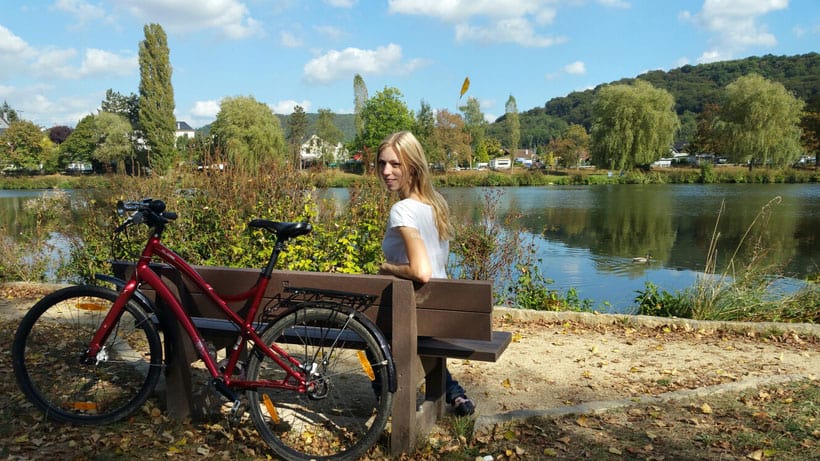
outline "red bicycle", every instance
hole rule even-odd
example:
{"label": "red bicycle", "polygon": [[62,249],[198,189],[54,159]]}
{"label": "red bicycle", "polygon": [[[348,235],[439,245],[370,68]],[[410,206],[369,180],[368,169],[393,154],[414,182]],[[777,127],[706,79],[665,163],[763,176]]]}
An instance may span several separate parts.
{"label": "red bicycle", "polygon": [[[114,232],[143,223],[152,230],[129,281],[105,277],[116,282],[117,290],[95,285],[70,286],[43,297],[23,318],[15,334],[12,351],[13,367],[21,391],[52,420],[78,424],[105,424],[124,418],[140,408],[151,395],[163,371],[162,329],[157,319],[156,305],[139,289],[146,282],[156,293],[191,340],[209,375],[214,389],[231,402],[230,418],[239,422],[246,405],[256,429],[273,451],[284,459],[357,459],[374,445],[386,427],[396,386],[395,369],[387,340],[374,324],[356,309],[372,300],[365,295],[312,289],[288,288],[288,295],[271,305],[262,306],[263,296],[279,256],[289,240],[312,232],[308,222],[277,222],[255,219],[248,226],[271,232],[276,240],[268,263],[253,286],[241,294],[218,294],[184,259],[160,242],[166,225],[178,217],[160,200],[145,199],[117,203],[119,215],[131,214]],[[235,329],[237,338],[225,361],[219,362],[209,352],[208,345],[181,303],[149,263],[158,257],[206,292]],[[225,303],[245,300],[246,307],[238,315]],[[268,313],[286,306],[285,314],[271,317]]]}

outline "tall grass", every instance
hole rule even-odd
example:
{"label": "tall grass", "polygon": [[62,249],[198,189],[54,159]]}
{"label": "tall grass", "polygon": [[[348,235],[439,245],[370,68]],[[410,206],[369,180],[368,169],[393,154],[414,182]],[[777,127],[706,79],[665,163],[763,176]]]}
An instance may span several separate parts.
{"label": "tall grass", "polygon": [[720,220],[725,207],[725,201],[721,205],[710,240],[704,272],[698,278],[693,287],[673,294],[659,289],[649,282],[644,291],[639,291],[636,300],[640,314],[683,317],[702,320],[743,321],[807,322],[816,323],[820,321],[820,294],[816,281],[806,280],[801,287],[787,286],[781,268],[767,261],[764,237],[769,219],[775,206],[781,203],[782,197],[775,197],[763,206],[749,225],[724,265],[718,264],[718,248],[721,235],[719,229]]}

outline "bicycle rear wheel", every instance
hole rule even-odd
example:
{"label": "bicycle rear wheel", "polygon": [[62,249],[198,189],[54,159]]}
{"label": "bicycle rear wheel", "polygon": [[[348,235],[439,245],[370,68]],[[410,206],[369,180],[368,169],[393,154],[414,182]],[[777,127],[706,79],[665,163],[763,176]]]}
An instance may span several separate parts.
{"label": "bicycle rear wheel", "polygon": [[22,320],[15,334],[12,349],[12,361],[18,385],[27,398],[51,419],[76,424],[106,424],[120,419],[134,412],[148,399],[160,376],[162,367],[162,346],[156,327],[141,308],[133,302],[129,302],[97,357],[97,363],[83,364],[80,359],[87,349],[94,334],[119,294],[106,288],[94,286],[74,286],[59,290],[46,296],[33,307]]}
{"label": "bicycle rear wheel", "polygon": [[[327,303],[308,303],[308,305],[277,320],[261,337],[267,345],[274,343],[300,362],[303,371],[309,375],[310,390],[306,393],[267,388],[248,391],[250,413],[258,431],[274,452],[285,459],[320,459],[351,460],[358,459],[375,444],[383,433],[391,410],[393,396],[389,389],[389,370],[393,359],[384,356],[383,345],[372,331],[376,328],[353,314]],[[286,376],[284,370],[257,347],[249,359],[247,374],[249,380],[282,380]]]}

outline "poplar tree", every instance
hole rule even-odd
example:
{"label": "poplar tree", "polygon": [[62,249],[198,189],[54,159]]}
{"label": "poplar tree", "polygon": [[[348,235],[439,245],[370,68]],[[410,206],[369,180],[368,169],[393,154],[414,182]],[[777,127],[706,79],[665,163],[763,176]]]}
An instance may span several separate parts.
{"label": "poplar tree", "polygon": [[354,77],[353,87],[354,85],[354,114],[355,136],[357,138],[361,136],[364,130],[364,122],[361,113],[368,99],[368,91],[364,81],[361,75],[357,74]]}
{"label": "poplar tree", "polygon": [[515,154],[518,148],[520,141],[520,123],[516,99],[511,95],[510,95],[505,105],[505,121],[508,140],[508,147],[512,155],[512,161],[514,162],[515,158]]}
{"label": "poplar tree", "polygon": [[145,39],[139,45],[140,78],[138,112],[140,128],[150,151],[148,155],[149,166],[160,174],[164,174],[173,163],[176,157],[175,138],[174,94],[171,79],[172,69],[170,63],[166,34],[159,24],[149,24],[144,27]]}

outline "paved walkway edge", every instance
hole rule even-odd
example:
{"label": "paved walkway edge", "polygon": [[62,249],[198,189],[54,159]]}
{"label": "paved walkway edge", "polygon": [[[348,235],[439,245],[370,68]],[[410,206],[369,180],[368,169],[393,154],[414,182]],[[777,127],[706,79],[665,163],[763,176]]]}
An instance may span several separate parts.
{"label": "paved walkway edge", "polygon": [[678,400],[696,397],[700,397],[728,392],[739,392],[758,387],[778,384],[805,379],[816,380],[814,376],[797,374],[777,376],[761,377],[740,381],[698,388],[675,391],[652,396],[630,397],[613,400],[588,402],[576,405],[537,410],[519,410],[492,415],[480,415],[475,419],[474,434],[478,435],[485,434],[498,424],[513,421],[520,421],[535,417],[555,417],[574,414],[594,414],[635,405],[646,404],[658,404],[673,400]]}

